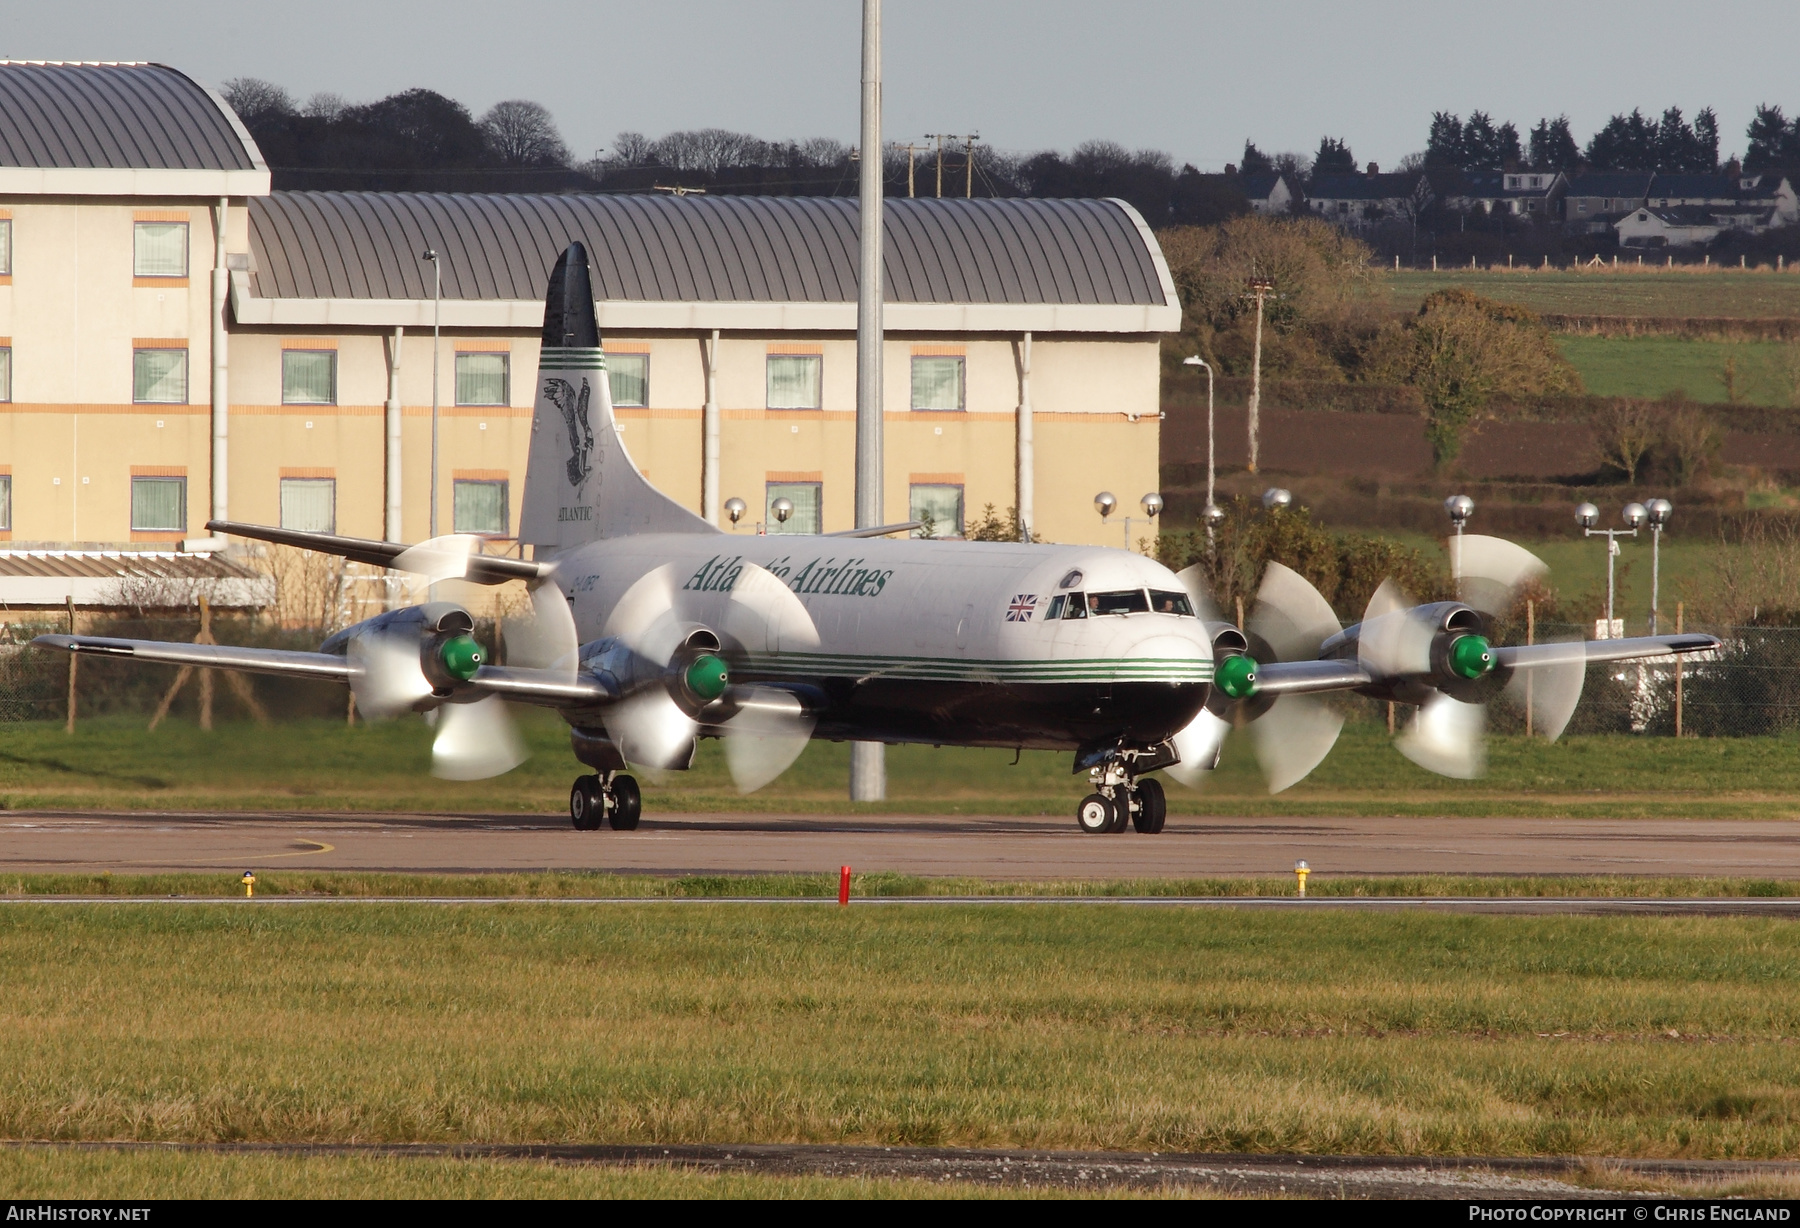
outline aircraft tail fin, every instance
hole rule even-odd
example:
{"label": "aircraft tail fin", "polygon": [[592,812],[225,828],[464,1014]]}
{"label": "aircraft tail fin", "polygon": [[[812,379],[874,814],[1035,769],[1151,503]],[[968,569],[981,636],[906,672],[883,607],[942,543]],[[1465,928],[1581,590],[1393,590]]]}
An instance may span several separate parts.
{"label": "aircraft tail fin", "polygon": [[592,541],[646,533],[715,533],[719,531],[654,488],[634,465],[616,428],[596,315],[585,246],[575,241],[562,253],[552,271],[546,301],[532,433],[521,519],[520,539],[538,546],[541,556]]}

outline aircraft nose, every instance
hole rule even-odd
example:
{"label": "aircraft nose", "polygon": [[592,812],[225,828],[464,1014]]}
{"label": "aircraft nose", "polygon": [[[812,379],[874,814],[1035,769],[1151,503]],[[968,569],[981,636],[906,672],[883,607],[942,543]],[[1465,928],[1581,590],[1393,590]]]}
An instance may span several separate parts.
{"label": "aircraft nose", "polygon": [[1164,682],[1174,685],[1195,684],[1211,681],[1212,665],[1210,646],[1204,640],[1165,634],[1148,637],[1125,649],[1121,656],[1121,666],[1133,681]]}

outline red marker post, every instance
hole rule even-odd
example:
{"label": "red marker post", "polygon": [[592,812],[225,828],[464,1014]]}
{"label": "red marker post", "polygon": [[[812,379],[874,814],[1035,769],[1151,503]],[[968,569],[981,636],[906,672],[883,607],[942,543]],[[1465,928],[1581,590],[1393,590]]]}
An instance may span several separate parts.
{"label": "red marker post", "polygon": [[847,906],[850,900],[851,880],[851,866],[845,865],[840,867],[840,877],[838,897],[839,906]]}

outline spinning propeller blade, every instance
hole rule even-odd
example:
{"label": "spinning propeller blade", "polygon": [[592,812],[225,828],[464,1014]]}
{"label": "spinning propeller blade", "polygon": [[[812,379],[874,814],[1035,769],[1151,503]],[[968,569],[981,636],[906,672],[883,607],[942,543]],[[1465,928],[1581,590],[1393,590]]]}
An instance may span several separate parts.
{"label": "spinning propeller blade", "polygon": [[[818,647],[818,632],[805,607],[788,586],[761,567],[745,563],[720,608],[717,593],[696,593],[681,589],[672,564],[656,569],[638,580],[616,604],[605,630],[646,660],[665,670],[672,665],[687,635],[714,622],[725,652],[738,659]],[[805,747],[815,722],[792,693],[769,687],[728,687],[723,697],[732,714],[710,727],[726,739],[727,765],[740,792],[752,792],[781,775]],[[684,766],[702,724],[659,688],[619,703],[603,717],[610,736],[628,760],[656,767]]]}
{"label": "spinning propeller blade", "polygon": [[1492,617],[1504,616],[1510,609],[1520,589],[1530,581],[1541,579],[1548,571],[1547,565],[1530,551],[1509,541],[1487,535],[1465,534],[1448,540],[1453,562],[1460,577],[1458,585],[1460,599],[1473,608]]}
{"label": "spinning propeller blade", "polygon": [[1587,662],[1584,642],[1569,640],[1569,652],[1546,664],[1515,670],[1503,693],[1516,705],[1531,712],[1534,732],[1553,742],[1557,740],[1567,725],[1580,701],[1587,672]]}
{"label": "spinning propeller blade", "polygon": [[1271,794],[1279,793],[1302,780],[1323,761],[1335,744],[1344,723],[1344,717],[1319,697],[1310,695],[1281,696],[1270,710],[1250,724],[1249,732]]}
{"label": "spinning propeller blade", "polygon": [[1431,651],[1435,632],[1432,626],[1411,614],[1413,603],[1391,579],[1383,581],[1371,597],[1360,626],[1358,641],[1359,660],[1377,678],[1429,673],[1431,666]]}
{"label": "spinning propeller blade", "polygon": [[1438,774],[1460,779],[1475,779],[1485,771],[1485,706],[1465,703],[1440,693],[1427,700],[1411,723],[1396,739],[1396,748],[1416,764]]}
{"label": "spinning propeller blade", "polygon": [[1316,660],[1322,643],[1342,629],[1336,614],[1315,587],[1298,573],[1279,563],[1272,562],[1267,565],[1255,604],[1247,621],[1246,630],[1268,644],[1279,661]]}
{"label": "spinning propeller blade", "polygon": [[438,712],[437,730],[432,749],[433,774],[441,778],[456,780],[476,780],[504,774],[524,762],[528,754],[503,701],[499,697],[491,695],[472,703],[444,705]]}
{"label": "spinning propeller blade", "polygon": [[421,666],[419,645],[415,641],[373,635],[354,638],[347,645],[346,654],[351,667],[350,684],[358,710],[371,720],[388,719],[408,710],[431,694],[433,689]]}

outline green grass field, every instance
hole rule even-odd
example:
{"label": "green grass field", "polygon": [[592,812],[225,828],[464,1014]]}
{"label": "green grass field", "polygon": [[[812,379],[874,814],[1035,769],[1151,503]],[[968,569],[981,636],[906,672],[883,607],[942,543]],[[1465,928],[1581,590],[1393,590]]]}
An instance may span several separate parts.
{"label": "green grass field", "polygon": [[1800,315],[1800,273],[1726,269],[1699,272],[1524,270],[1471,272],[1467,269],[1436,272],[1406,270],[1385,275],[1395,310],[1415,311],[1426,294],[1457,285],[1502,301],[1520,304],[1545,314],[1680,318],[1761,318]]}
{"label": "green grass field", "polygon": [[1676,391],[1700,403],[1725,404],[1733,399],[1725,381],[1724,366],[1728,358],[1735,363],[1735,403],[1792,408],[1800,391],[1795,382],[1800,370],[1790,371],[1788,364],[1800,355],[1800,346],[1775,342],[1725,342],[1663,337],[1614,337],[1562,335],[1557,338],[1558,346],[1580,374],[1586,390],[1597,395],[1657,398]]}
{"label": "green grass field", "polygon": [[[561,724],[529,713],[524,726],[534,757],[510,774],[483,782],[443,782],[428,776],[430,730],[418,719],[348,729],[334,722],[298,721],[267,728],[227,724],[210,734],[171,721],[150,735],[138,719],[112,718],[83,722],[73,737],[51,722],[9,725],[0,759],[0,802],[6,809],[213,810],[343,810],[562,813],[576,769]],[[1510,735],[1490,738],[1488,777],[1460,782],[1428,773],[1397,755],[1381,726],[1352,722],[1325,763],[1300,785],[1273,798],[1267,795],[1247,745],[1233,741],[1204,793],[1170,786],[1173,814],[1262,815],[1411,815],[1738,818],[1789,818],[1800,812],[1800,745],[1788,738],[1673,739],[1620,736],[1568,737],[1553,745]],[[1014,767],[1010,751],[891,747],[887,802],[853,805],[847,801],[848,747],[815,742],[781,781],[747,798],[731,788],[718,745],[707,742],[691,771],[645,781],[645,806],[650,812],[743,810],[846,813],[964,813],[1064,815],[1084,790],[1067,754],[1028,751]]]}
{"label": "green grass field", "polygon": [[1800,1028],[1800,927],[1755,919],[1494,918],[1413,914],[1307,916],[1075,906],[799,910],[777,906],[549,906],[524,903],[463,910],[401,905],[268,910],[210,906],[0,906],[0,1015],[8,1041],[0,1069],[0,1137],[19,1139],[378,1141],[798,1141],[1128,1149],[1443,1154],[1771,1157],[1800,1147],[1800,1082],[1790,1040]]}

